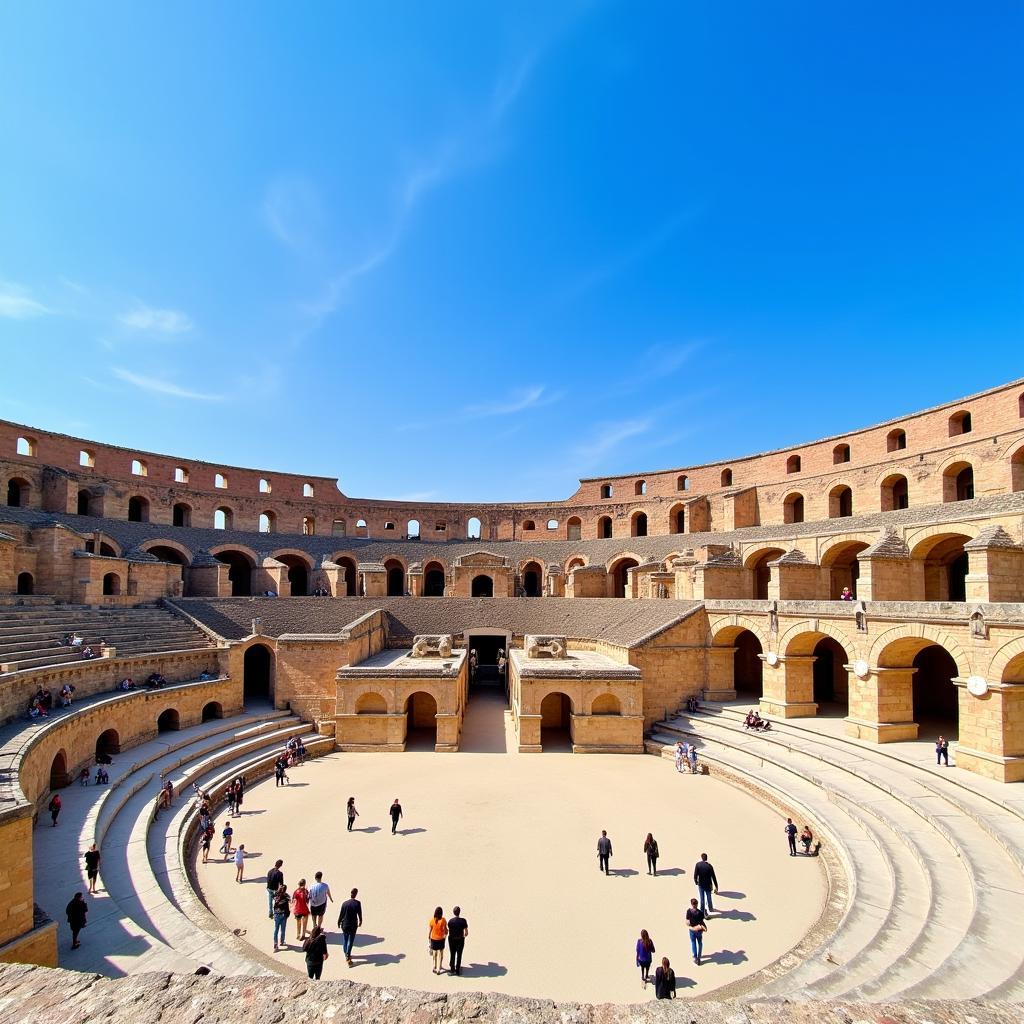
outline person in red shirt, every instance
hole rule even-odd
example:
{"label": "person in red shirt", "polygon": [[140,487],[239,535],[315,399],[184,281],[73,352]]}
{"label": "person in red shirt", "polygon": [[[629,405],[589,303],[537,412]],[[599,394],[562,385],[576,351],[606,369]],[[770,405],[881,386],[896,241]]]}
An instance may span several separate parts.
{"label": "person in red shirt", "polygon": [[298,881],[298,886],[292,894],[292,913],[295,918],[297,930],[296,937],[300,942],[306,938],[309,915],[309,891],[306,886],[306,880],[303,878]]}

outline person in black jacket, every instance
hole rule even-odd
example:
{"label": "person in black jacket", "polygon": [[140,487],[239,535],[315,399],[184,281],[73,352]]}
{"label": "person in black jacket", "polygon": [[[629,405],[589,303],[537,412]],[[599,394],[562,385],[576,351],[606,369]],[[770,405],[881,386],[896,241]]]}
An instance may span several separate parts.
{"label": "person in black jacket", "polygon": [[66,917],[72,933],[72,949],[80,948],[79,933],[86,925],[86,918],[88,911],[88,907],[81,892],[76,892],[66,908]]}
{"label": "person in black jacket", "polygon": [[363,921],[361,901],[357,898],[359,889],[353,888],[350,893],[350,898],[341,904],[338,922],[338,926],[342,931],[342,944],[348,966],[353,966],[352,951],[358,927],[362,926]]}
{"label": "person in black jacket", "polygon": [[707,853],[702,853],[700,861],[695,865],[694,874],[694,882],[698,889],[700,900],[700,909],[708,915],[714,911],[712,893],[718,894],[718,883],[713,866],[708,861]]}
{"label": "person in black jacket", "polygon": [[303,943],[303,949],[308,977],[317,980],[321,978],[324,960],[329,956],[327,946],[327,938],[322,928],[317,925]]}
{"label": "person in black jacket", "polygon": [[676,981],[674,972],[667,957],[662,957],[661,964],[657,969],[655,975],[655,993],[657,999],[669,999],[676,998]]}

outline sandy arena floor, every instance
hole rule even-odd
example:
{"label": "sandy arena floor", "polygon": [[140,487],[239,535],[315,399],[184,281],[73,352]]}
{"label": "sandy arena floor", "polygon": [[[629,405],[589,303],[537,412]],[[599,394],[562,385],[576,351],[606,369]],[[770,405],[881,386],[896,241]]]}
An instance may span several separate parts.
{"label": "sandy arena floor", "polygon": [[[670,956],[684,996],[702,996],[766,965],[798,941],[820,916],[826,889],[821,861],[787,856],[782,818],[745,793],[713,778],[676,774],[670,761],[644,756],[511,753],[503,700],[476,695],[470,702],[462,753],[449,755],[433,753],[329,755],[291,771],[291,785],[277,789],[272,778],[247,790],[243,815],[234,820],[235,837],[250,853],[243,885],[234,883],[234,865],[213,859],[197,868],[204,898],[218,917],[264,951],[304,972],[294,919],[288,919],[289,950],[273,955],[272,923],[267,917],[265,874],[280,857],[289,888],[321,869],[335,897],[326,917],[332,950],[323,976],[440,991],[469,989],[594,1002],[654,999],[652,987],[643,992],[633,950],[641,928],[648,928],[660,956]],[[449,917],[458,902],[470,926],[461,977],[433,976],[427,945],[427,920],[438,903]],[[683,915],[693,894],[692,868],[703,850],[715,866],[721,890],[705,941],[703,966],[693,965]],[[355,885],[363,902],[364,925],[356,941],[354,968],[346,968],[336,924],[339,904]],[[615,845],[610,878],[598,871],[595,842],[604,827]],[[658,878],[647,876],[642,846],[647,831],[653,831],[661,850]],[[387,808],[397,795],[406,811],[397,836],[391,836]],[[344,810],[347,796],[355,795],[360,815],[352,834],[346,832]]]}

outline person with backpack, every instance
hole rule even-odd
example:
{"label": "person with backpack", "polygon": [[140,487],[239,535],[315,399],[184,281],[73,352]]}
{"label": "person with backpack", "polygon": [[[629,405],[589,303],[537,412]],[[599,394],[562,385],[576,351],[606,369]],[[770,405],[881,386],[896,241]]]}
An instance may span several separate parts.
{"label": "person with backpack", "polygon": [[51,798],[48,805],[48,809],[51,816],[52,826],[56,827],[58,822],[58,818],[62,808],[62,802],[59,794],[54,793]]}
{"label": "person with backpack", "polygon": [[324,962],[329,956],[326,935],[321,927],[315,926],[303,942],[302,947],[304,954],[308,978],[315,980],[320,980]]}

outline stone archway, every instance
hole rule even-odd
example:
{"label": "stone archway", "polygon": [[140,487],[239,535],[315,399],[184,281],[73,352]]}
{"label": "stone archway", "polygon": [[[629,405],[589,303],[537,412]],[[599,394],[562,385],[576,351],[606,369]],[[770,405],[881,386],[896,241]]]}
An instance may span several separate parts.
{"label": "stone archway", "polygon": [[243,695],[246,705],[251,701],[265,701],[273,699],[274,652],[266,645],[261,643],[255,643],[246,649],[243,660]]}

